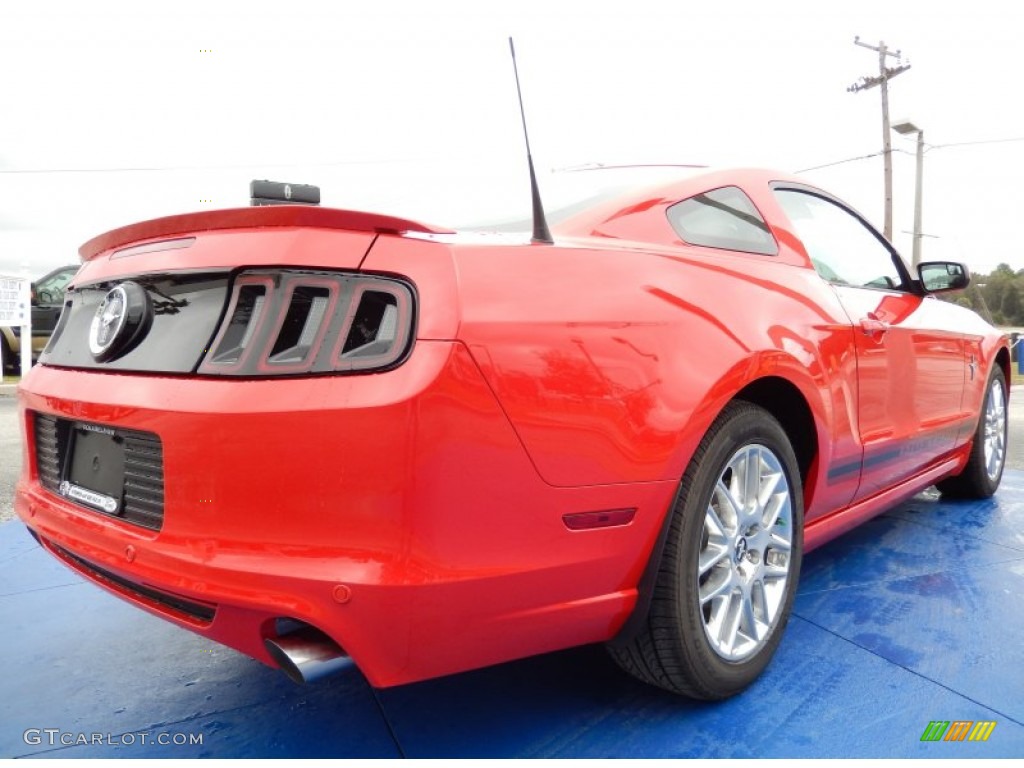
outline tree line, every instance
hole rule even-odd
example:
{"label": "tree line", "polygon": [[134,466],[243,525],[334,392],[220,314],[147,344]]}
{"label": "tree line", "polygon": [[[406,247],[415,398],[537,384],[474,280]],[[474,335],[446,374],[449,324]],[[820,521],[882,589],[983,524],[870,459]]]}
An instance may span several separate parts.
{"label": "tree line", "polygon": [[1014,271],[1007,263],[1001,263],[989,274],[972,273],[970,285],[964,291],[940,295],[943,299],[974,310],[993,325],[1024,327],[1024,269]]}

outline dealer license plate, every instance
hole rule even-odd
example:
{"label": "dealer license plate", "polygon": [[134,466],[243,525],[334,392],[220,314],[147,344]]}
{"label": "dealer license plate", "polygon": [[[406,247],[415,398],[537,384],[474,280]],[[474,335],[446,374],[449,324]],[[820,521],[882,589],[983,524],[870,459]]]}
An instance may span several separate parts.
{"label": "dealer license plate", "polygon": [[112,429],[88,424],[76,423],[72,428],[70,451],[71,458],[66,478],[60,483],[60,491],[62,495],[108,514],[116,515],[120,512],[123,489],[125,461],[124,439]]}

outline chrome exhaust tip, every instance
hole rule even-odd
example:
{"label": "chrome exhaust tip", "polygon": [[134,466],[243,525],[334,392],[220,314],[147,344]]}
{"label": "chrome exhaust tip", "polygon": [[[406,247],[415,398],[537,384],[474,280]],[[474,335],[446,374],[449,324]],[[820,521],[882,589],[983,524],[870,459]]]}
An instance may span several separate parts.
{"label": "chrome exhaust tip", "polygon": [[265,648],[284,673],[293,681],[299,684],[313,682],[348,668],[352,663],[347,654],[323,632],[309,625],[301,624],[300,628],[280,636],[264,639]]}

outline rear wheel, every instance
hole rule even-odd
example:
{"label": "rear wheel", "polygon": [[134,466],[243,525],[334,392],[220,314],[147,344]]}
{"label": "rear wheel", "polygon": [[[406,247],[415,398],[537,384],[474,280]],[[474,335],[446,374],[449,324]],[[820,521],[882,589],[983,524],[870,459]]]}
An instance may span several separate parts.
{"label": "rear wheel", "polygon": [[633,639],[610,646],[610,653],[623,668],[644,681],[693,698],[722,699],[742,691],[760,675],[775,652],[790,613],[801,564],[803,511],[802,492],[796,458],[784,430],[766,410],[752,404],[737,401],[726,408],[702,441],[681,482],[647,620]]}
{"label": "rear wheel", "polygon": [[1005,465],[1008,427],[1007,412],[1007,392],[1004,373],[996,363],[989,377],[981,413],[967,464],[960,474],[935,484],[944,495],[955,498],[965,498],[982,499],[991,497],[998,488]]}

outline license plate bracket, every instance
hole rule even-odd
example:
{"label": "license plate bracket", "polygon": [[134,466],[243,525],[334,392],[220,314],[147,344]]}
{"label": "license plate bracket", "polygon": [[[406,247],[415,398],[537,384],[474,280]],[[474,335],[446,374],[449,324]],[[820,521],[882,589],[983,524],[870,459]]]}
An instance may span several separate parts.
{"label": "license plate bracket", "polygon": [[109,428],[75,423],[71,432],[70,460],[66,478],[60,489],[64,495],[109,514],[120,514],[123,510],[122,500],[125,466],[124,438]]}

